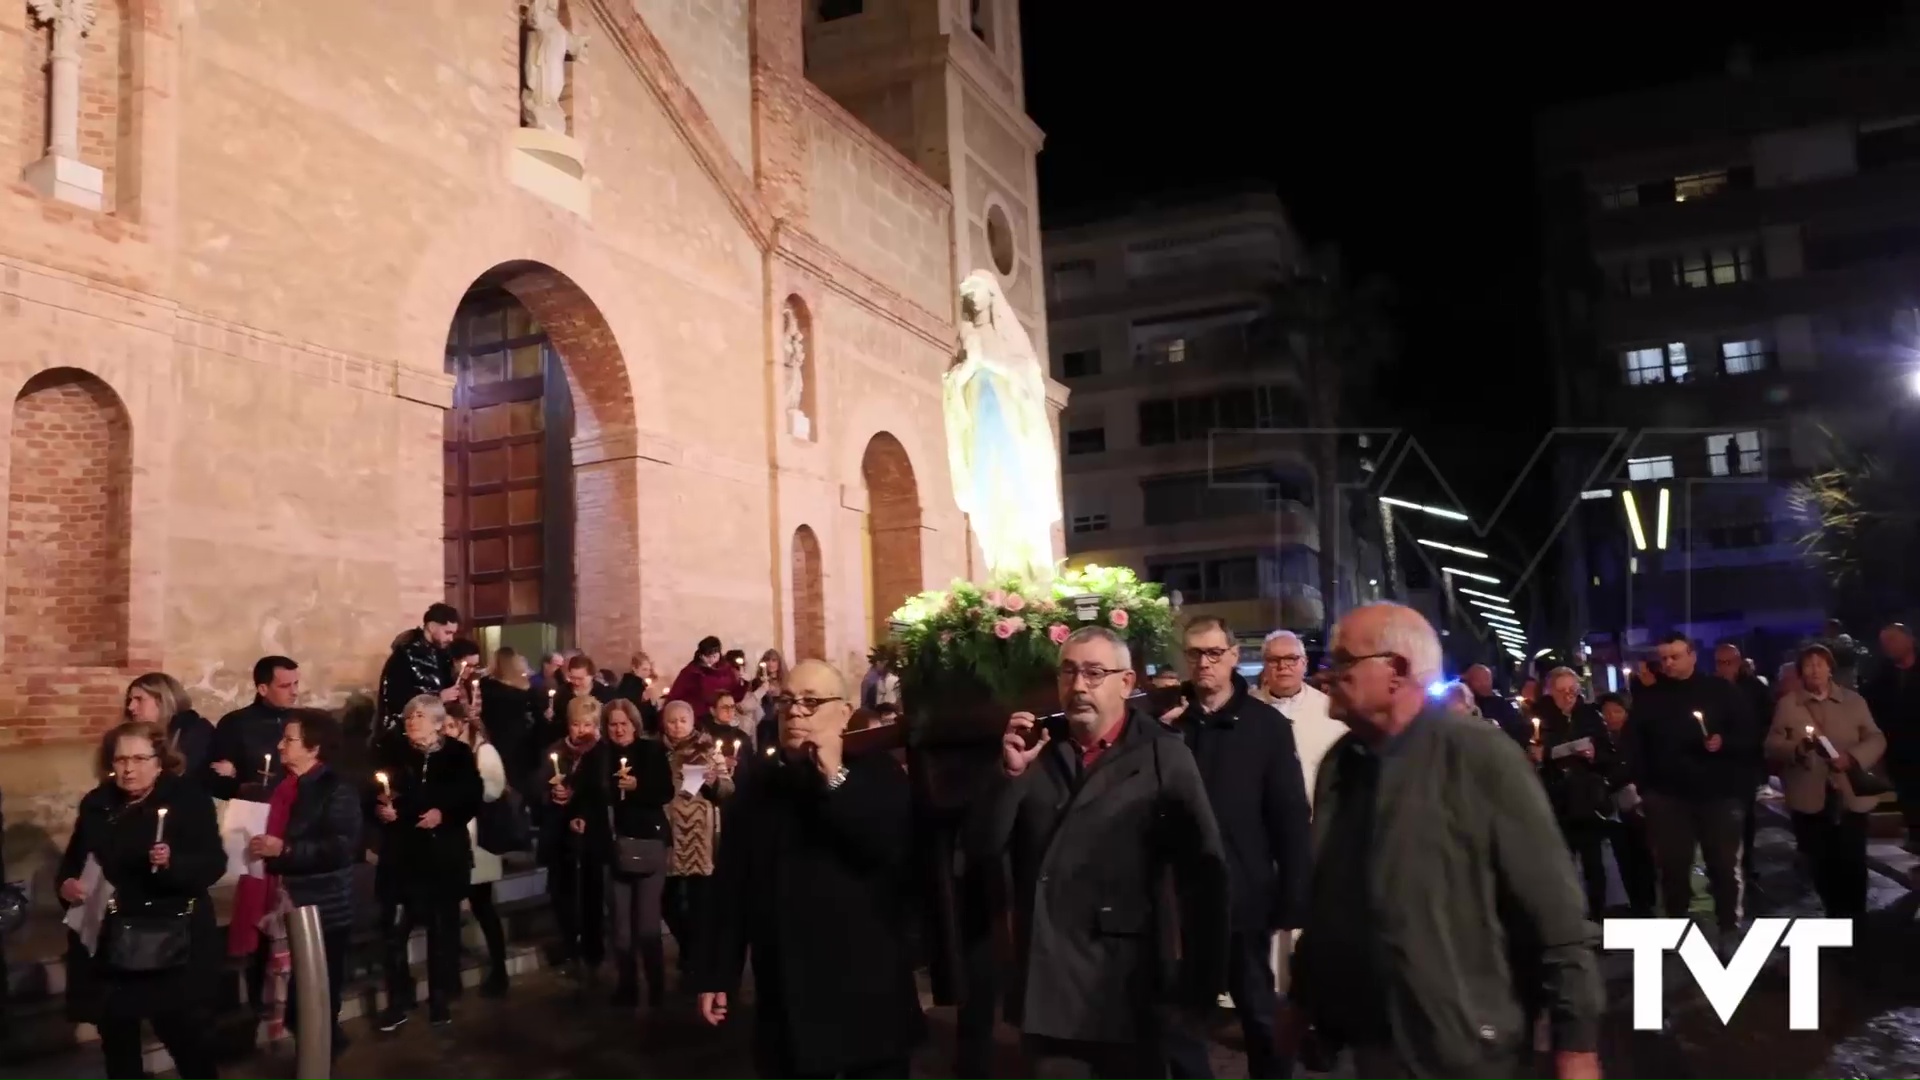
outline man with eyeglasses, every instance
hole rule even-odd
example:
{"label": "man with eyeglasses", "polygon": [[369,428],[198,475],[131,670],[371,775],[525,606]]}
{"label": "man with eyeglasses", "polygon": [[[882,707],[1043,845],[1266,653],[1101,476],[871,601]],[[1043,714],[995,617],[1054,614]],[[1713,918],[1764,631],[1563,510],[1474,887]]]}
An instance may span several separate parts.
{"label": "man with eyeglasses", "polygon": [[793,667],[777,705],[779,738],[743,767],[726,815],[714,878],[712,912],[703,929],[705,963],[695,965],[699,1013],[710,1026],[725,1021],[750,954],[756,994],[754,1043],[757,1068],[763,1077],[907,1077],[911,1053],[924,1031],[906,931],[905,897],[911,851],[911,795],[904,769],[886,752],[845,757],[843,740],[853,708],[843,676],[822,660],[807,660]]}
{"label": "man with eyeglasses", "polygon": [[1566,1080],[1599,1077],[1597,1038],[1604,1002],[1595,951],[1597,935],[1546,796],[1526,758],[1493,725],[1449,713],[1426,692],[1441,672],[1442,652],[1436,632],[1416,610],[1377,602],[1350,611],[1334,629],[1332,657],[1332,713],[1351,729],[1323,762],[1313,825],[1315,854],[1306,920],[1295,957],[1290,1000],[1280,1021],[1282,1049],[1295,1051],[1312,1030],[1326,1050],[1342,1045],[1353,1049],[1355,1076],[1377,1077],[1530,1075],[1534,1007],[1551,1017],[1555,1075]]}
{"label": "man with eyeglasses", "polygon": [[[1006,855],[1011,863],[1018,958],[1007,997],[1010,1018],[1022,1028],[1034,1076],[1123,1077],[1166,1076],[1164,1041],[1173,1026],[1197,1036],[1225,981],[1228,910],[1227,873],[1220,835],[1193,757],[1180,737],[1129,701],[1137,679],[1128,647],[1112,630],[1092,625],[1074,632],[1062,646],[1058,686],[1063,712],[1041,721],[1025,711],[1011,715],[1003,739],[1002,788],[984,795],[971,851],[983,862]],[[1176,956],[1181,967],[1170,983],[1166,977]]]}
{"label": "man with eyeglasses", "polygon": [[[1272,951],[1273,934],[1298,926],[1298,902],[1307,880],[1309,807],[1293,728],[1274,707],[1254,697],[1236,668],[1240,651],[1225,620],[1198,616],[1184,630],[1184,657],[1191,675],[1186,706],[1177,716],[1177,728],[1197,763],[1228,856],[1231,902],[1227,984],[1243,1029],[1251,1080],[1291,1076],[1291,1063],[1275,1055],[1273,1023],[1277,1003]],[[1175,1031],[1167,1046],[1174,1076],[1212,1077],[1206,1042]],[[1304,650],[1299,663],[1283,665],[1295,681],[1295,697],[1304,675]]]}
{"label": "man with eyeglasses", "polygon": [[1263,667],[1260,686],[1250,691],[1253,697],[1273,707],[1289,721],[1304,783],[1305,797],[1311,810],[1318,769],[1328,749],[1346,733],[1346,726],[1331,718],[1329,696],[1307,682],[1307,657],[1303,641],[1290,630],[1275,630],[1267,636],[1262,647]]}

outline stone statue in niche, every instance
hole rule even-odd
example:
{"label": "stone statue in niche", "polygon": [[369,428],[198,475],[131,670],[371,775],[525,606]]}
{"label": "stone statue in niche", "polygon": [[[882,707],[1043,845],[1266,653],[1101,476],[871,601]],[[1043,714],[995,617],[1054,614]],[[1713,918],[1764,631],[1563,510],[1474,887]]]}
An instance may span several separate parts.
{"label": "stone statue in niche", "polygon": [[562,100],[567,88],[569,59],[578,60],[584,58],[587,41],[584,35],[575,34],[561,20],[558,0],[524,0],[522,7],[526,36],[523,56],[522,121],[524,126],[567,135],[567,122]]}
{"label": "stone statue in niche", "polygon": [[785,381],[785,401],[790,430],[794,436],[803,439],[810,438],[811,421],[804,411],[805,373],[809,345],[805,325],[797,306],[790,302],[783,306],[781,342]]}
{"label": "stone statue in niche", "polygon": [[51,44],[47,76],[48,143],[45,156],[26,169],[25,180],[37,193],[95,210],[102,209],[104,185],[101,170],[80,160],[79,131],[81,42],[94,26],[97,0],[28,0],[28,7],[35,23],[51,27]]}

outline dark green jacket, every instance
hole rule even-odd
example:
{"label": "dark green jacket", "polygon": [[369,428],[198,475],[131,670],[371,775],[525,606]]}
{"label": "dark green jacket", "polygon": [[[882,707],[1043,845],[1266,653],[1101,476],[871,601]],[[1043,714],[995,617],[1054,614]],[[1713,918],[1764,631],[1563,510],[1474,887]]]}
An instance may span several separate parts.
{"label": "dark green jacket", "polygon": [[[1533,1011],[1549,1015],[1556,1051],[1595,1051],[1604,1000],[1595,951],[1597,939],[1564,841],[1533,768],[1512,741],[1491,724],[1430,709],[1383,749],[1370,852],[1326,850],[1334,820],[1342,811],[1342,772],[1359,755],[1370,753],[1351,733],[1332,747],[1317,777],[1313,843],[1314,885],[1295,963],[1292,998],[1325,1027],[1338,1028],[1339,1018],[1315,1014],[1315,974],[1336,971],[1344,958],[1315,952],[1314,923],[1372,907],[1376,970],[1380,971],[1395,1049],[1417,1076],[1500,1076],[1531,1049]],[[1370,897],[1334,895],[1328,863],[1345,858],[1367,859]]]}

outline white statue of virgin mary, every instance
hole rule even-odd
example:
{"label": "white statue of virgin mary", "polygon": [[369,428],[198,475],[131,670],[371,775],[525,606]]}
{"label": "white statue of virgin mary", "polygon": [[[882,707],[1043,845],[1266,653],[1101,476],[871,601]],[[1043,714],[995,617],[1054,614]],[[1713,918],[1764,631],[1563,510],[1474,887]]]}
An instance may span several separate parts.
{"label": "white statue of virgin mary", "polygon": [[944,378],[943,402],[955,499],[961,510],[969,515],[991,575],[1015,574],[1036,582],[1051,582],[1055,571],[1053,526],[1062,520],[1058,452],[1049,418],[1042,368],[1029,339],[992,274],[978,270],[963,280],[960,290],[959,352]]}

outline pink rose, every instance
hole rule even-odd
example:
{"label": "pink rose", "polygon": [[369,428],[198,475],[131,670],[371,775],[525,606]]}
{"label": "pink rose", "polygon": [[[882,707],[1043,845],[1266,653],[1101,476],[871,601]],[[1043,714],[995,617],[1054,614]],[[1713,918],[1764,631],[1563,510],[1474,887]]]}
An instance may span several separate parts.
{"label": "pink rose", "polygon": [[990,606],[997,608],[1003,605],[1005,598],[1004,594],[999,590],[992,590],[983,595],[985,600]]}
{"label": "pink rose", "polygon": [[1014,632],[1014,628],[1010,619],[1000,619],[994,625],[994,632],[997,637],[1004,640],[1010,638]]}
{"label": "pink rose", "polygon": [[1129,620],[1128,613],[1123,609],[1116,608],[1110,614],[1109,618],[1112,626],[1117,629],[1123,629],[1127,627]]}
{"label": "pink rose", "polygon": [[951,643],[953,636],[952,631],[942,631],[940,635],[940,640],[943,645]]}
{"label": "pink rose", "polygon": [[1056,645],[1064,644],[1071,633],[1064,624],[1055,623],[1048,629],[1048,637]]}
{"label": "pink rose", "polygon": [[1003,601],[1004,609],[1011,612],[1021,612],[1028,604],[1025,599],[1020,593],[1007,593]]}

